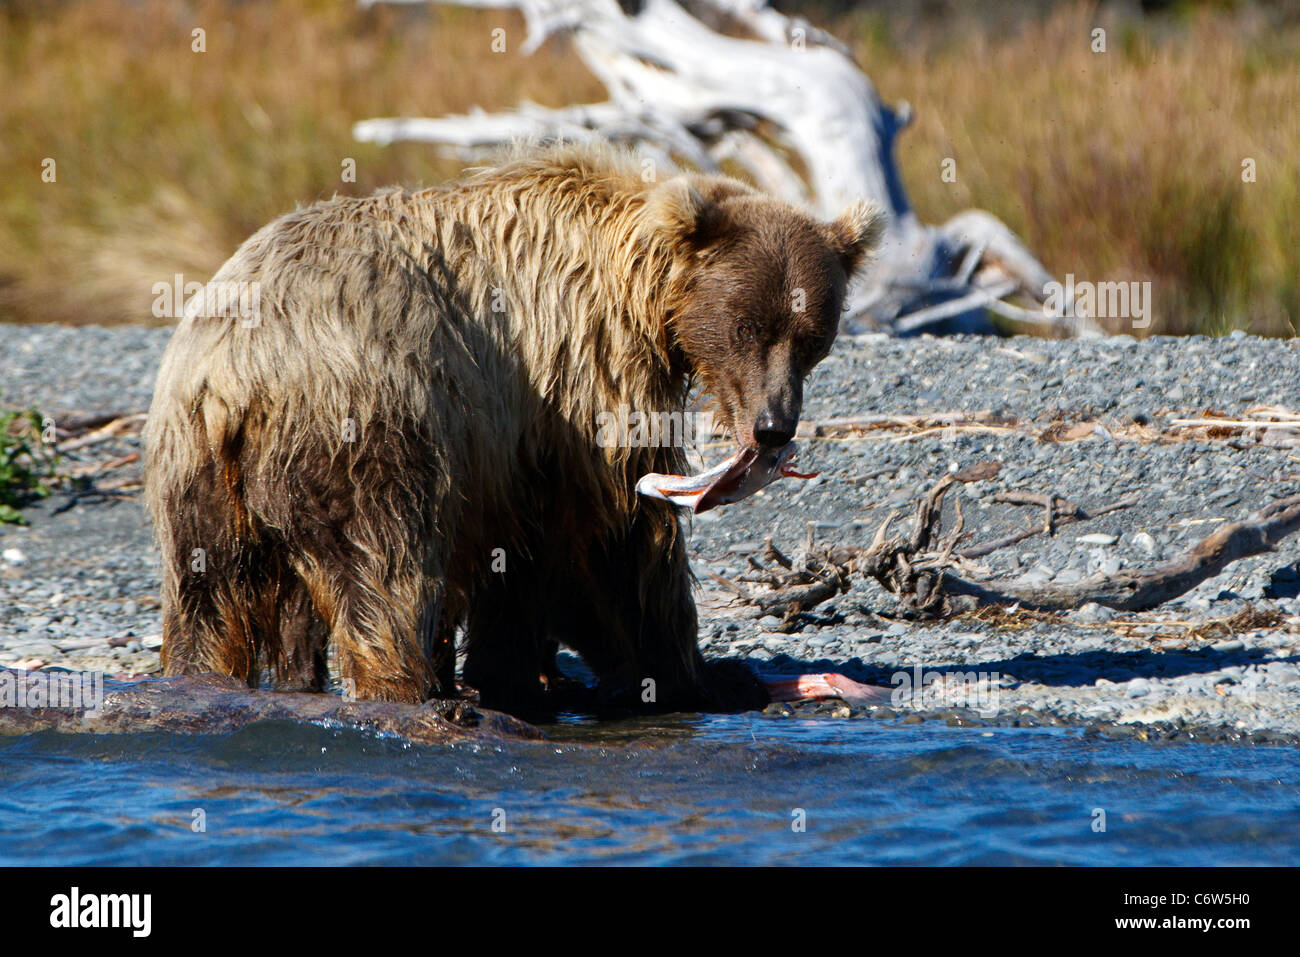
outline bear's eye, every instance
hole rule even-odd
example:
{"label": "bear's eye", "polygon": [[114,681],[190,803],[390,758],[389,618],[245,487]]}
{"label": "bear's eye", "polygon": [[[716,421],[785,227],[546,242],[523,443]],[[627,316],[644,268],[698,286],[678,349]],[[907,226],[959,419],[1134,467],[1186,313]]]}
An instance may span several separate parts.
{"label": "bear's eye", "polygon": [[737,341],[744,345],[752,345],[757,341],[759,333],[758,323],[751,318],[743,318],[737,321],[735,332]]}
{"label": "bear's eye", "polygon": [[810,367],[824,359],[829,353],[832,347],[834,339],[832,335],[819,335],[802,337],[797,344],[797,353],[804,366]]}

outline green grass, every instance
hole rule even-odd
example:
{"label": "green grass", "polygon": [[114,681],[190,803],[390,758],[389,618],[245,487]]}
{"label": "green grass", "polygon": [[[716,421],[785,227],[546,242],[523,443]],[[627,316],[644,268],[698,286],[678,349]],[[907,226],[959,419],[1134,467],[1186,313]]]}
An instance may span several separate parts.
{"label": "green grass", "polygon": [[42,417],[33,409],[0,412],[0,523],[27,524],[20,510],[35,499],[46,497],[51,493],[45,481],[53,478],[53,456],[42,442]]}

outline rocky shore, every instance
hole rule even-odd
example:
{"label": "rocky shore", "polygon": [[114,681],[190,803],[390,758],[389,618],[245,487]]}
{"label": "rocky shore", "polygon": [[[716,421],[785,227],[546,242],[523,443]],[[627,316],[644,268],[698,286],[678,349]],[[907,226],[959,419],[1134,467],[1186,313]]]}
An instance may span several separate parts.
{"label": "rocky shore", "polygon": [[[1094,517],[1059,524],[974,558],[963,572],[990,581],[1065,585],[1169,562],[1215,529],[1300,490],[1300,343],[1236,335],[1222,339],[1085,340],[844,337],[808,383],[801,466],[822,473],[811,481],[783,480],[744,502],[696,517],[690,542],[701,585],[702,643],[707,655],[744,658],[768,674],[834,671],[899,690],[892,708],[868,708],[839,703],[770,707],[770,713],[981,723],[1085,723],[1109,735],[1273,741],[1300,741],[1300,534],[1272,551],[1236,562],[1175,600],[1141,613],[1117,612],[1092,602],[1059,614],[987,607],[927,622],[901,617],[897,598],[869,579],[854,575],[849,590],[790,620],[761,616],[735,589],[761,594],[765,539],[796,560],[807,544],[865,546],[891,512],[905,522],[913,502],[946,474],[976,472],[947,495],[949,528],[961,503],[965,550],[1046,523],[1032,501],[1051,495]],[[101,670],[113,674],[148,674],[159,667],[158,557],[139,500],[139,421],[169,329],[0,326],[0,407],[33,407],[67,433],[59,470],[75,477],[68,489],[25,509],[29,526],[0,525],[0,665]],[[730,453],[720,440],[699,449],[711,464]],[[910,687],[926,689],[922,700],[904,694]]]}

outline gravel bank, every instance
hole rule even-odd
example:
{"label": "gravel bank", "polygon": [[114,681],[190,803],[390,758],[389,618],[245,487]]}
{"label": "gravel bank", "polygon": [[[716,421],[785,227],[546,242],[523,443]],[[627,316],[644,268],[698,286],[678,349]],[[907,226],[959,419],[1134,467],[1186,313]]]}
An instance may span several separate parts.
{"label": "gravel bank", "polygon": [[[810,526],[818,541],[867,544],[879,523],[947,472],[996,461],[996,476],[958,487],[971,544],[991,540],[1041,520],[1042,511],[993,501],[1004,492],[1055,493],[1089,510],[1132,495],[1132,506],[997,550],[979,560],[991,578],[1068,583],[1093,572],[1146,567],[1172,558],[1219,525],[1300,490],[1300,431],[1283,428],[1186,428],[1176,423],[1208,412],[1238,419],[1265,405],[1300,411],[1300,344],[1237,335],[1226,339],[1111,339],[1063,342],[1033,340],[844,338],[808,384],[805,419],[813,422],[867,415],[923,416],[924,420],[803,440],[802,464],[822,470],[819,480],[778,483],[747,501],[696,518],[691,543],[701,583],[702,642],[709,655],[744,657],[768,672],[840,670],[855,678],[889,685],[941,675],[928,700],[873,713],[899,720],[943,719],[958,723],[1062,721],[1095,725],[1105,733],[1266,740],[1300,740],[1300,535],[1269,555],[1244,560],[1155,612],[1123,615],[1090,605],[1062,615],[985,615],[921,624],[893,619],[893,596],[863,581],[786,634],[734,603],[709,573],[737,577],[768,535],[788,553],[797,551]],[[0,662],[144,673],[156,669],[159,627],[157,559],[131,480],[138,472],[139,437],[127,435],[78,450],[64,462],[65,470],[116,461],[113,496],[58,495],[29,509],[30,528],[0,526]],[[60,422],[78,413],[143,412],[169,330],[0,326],[0,405],[35,407]],[[771,712],[865,714],[837,703]],[[701,451],[713,462],[727,453],[720,444]],[[968,413],[956,426],[945,414]]]}

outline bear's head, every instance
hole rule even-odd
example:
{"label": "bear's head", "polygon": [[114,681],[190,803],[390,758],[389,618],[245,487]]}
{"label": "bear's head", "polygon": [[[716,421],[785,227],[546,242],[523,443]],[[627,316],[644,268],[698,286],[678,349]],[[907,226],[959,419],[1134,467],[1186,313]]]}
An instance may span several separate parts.
{"label": "bear's head", "polygon": [[688,366],[720,404],[723,421],[742,449],[781,449],[793,439],[801,411],[803,383],[817,363],[829,353],[837,332],[848,281],[880,239],[884,224],[884,212],[872,203],[854,203],[832,222],[821,222],[790,204],[767,197],[737,181],[720,177],[680,176],[653,189],[647,198],[647,212],[690,263],[683,272],[683,293],[673,298],[668,319],[673,338]]}

